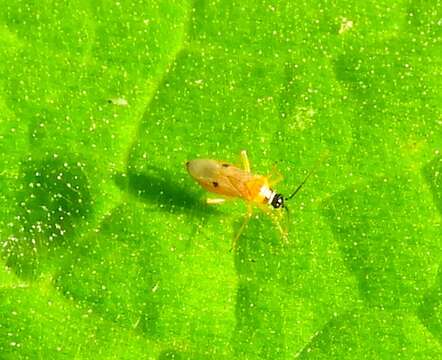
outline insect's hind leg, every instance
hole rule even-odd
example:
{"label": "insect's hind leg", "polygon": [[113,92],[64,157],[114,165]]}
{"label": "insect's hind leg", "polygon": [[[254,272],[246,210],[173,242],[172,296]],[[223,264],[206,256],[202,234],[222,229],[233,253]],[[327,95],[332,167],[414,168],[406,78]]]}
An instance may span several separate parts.
{"label": "insect's hind leg", "polygon": [[207,198],[206,201],[207,204],[210,205],[215,205],[222,204],[227,200],[223,198]]}
{"label": "insect's hind leg", "polygon": [[250,173],[251,172],[250,163],[247,154],[246,150],[242,150],[240,154],[241,159],[243,168],[245,171]]}
{"label": "insect's hind leg", "polygon": [[243,222],[235,236],[232,241],[231,247],[230,251],[235,251],[237,247],[238,240],[251,218],[253,214],[253,207],[250,205],[248,205],[247,213],[244,218]]}

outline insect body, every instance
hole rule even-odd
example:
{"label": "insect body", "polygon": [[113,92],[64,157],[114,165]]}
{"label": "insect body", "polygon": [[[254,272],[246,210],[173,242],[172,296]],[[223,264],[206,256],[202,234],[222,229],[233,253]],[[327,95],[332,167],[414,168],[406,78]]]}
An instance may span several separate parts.
{"label": "insect body", "polygon": [[[255,175],[246,170],[240,169],[230,164],[208,159],[191,160],[187,164],[187,168],[190,174],[199,184],[210,192],[233,198],[241,198],[247,201],[258,204],[269,204],[276,208],[284,207],[284,200],[282,196],[271,189],[269,185],[269,181],[265,176]],[[220,203],[224,199],[218,199]],[[208,202],[214,203],[213,199]]]}
{"label": "insect body", "polygon": [[[269,205],[276,209],[280,208],[284,208],[288,211],[284,201],[292,198],[301,188],[313,172],[311,171],[304,180],[292,194],[286,198],[272,189],[271,186],[281,180],[281,175],[277,179],[273,179],[260,175],[251,174],[250,166],[246,151],[241,151],[241,157],[243,168],[241,169],[231,164],[209,159],[200,159],[188,161],[186,165],[189,173],[201,186],[210,192],[221,195],[228,198],[240,198],[248,202],[248,212],[243,223],[233,241],[232,248],[236,248],[236,242],[252,215],[253,209],[252,205],[257,205],[266,213],[272,217],[284,238],[287,236],[287,231],[282,228],[278,220],[276,220],[268,206]],[[210,198],[206,200],[208,204],[219,204],[224,202],[226,198]]]}

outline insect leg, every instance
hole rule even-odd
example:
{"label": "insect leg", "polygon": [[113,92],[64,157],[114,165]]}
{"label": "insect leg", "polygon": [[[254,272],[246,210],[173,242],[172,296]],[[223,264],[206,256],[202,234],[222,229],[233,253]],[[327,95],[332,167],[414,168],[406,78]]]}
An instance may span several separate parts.
{"label": "insect leg", "polygon": [[235,251],[237,246],[237,242],[248,223],[253,214],[253,207],[250,205],[248,205],[247,213],[245,216],[242,224],[234,238],[233,238],[230,251],[234,250]]}
{"label": "insect leg", "polygon": [[272,186],[278,183],[284,179],[284,177],[281,173],[277,168],[276,165],[273,165],[272,168],[272,172],[268,177],[269,181],[269,185]]}
{"label": "insect leg", "polygon": [[274,224],[278,229],[285,244],[289,243],[288,242],[288,228],[284,228],[281,224],[281,217],[285,215],[280,211],[274,211],[269,208],[266,205],[262,204],[264,205],[259,205],[260,209],[267,215],[269,216]]}
{"label": "insect leg", "polygon": [[251,172],[250,163],[247,154],[246,150],[242,150],[240,154],[241,159],[243,167],[243,169],[247,172]]}
{"label": "insect leg", "polygon": [[211,205],[215,205],[224,203],[227,200],[223,198],[207,198],[206,201],[207,204]]}

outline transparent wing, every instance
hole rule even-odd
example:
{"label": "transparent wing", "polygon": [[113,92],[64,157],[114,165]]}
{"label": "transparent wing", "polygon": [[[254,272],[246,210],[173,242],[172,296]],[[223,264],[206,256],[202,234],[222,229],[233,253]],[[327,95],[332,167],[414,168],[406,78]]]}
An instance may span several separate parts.
{"label": "transparent wing", "polygon": [[255,177],[253,175],[230,164],[213,160],[205,159],[191,160],[187,164],[188,173],[203,187],[208,191],[226,196],[248,198],[250,197],[249,190],[246,183]]}

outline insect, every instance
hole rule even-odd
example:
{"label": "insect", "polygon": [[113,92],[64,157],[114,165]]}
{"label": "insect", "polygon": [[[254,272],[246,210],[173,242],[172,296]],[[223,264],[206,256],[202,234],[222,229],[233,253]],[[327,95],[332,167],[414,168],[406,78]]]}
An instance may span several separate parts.
{"label": "insect", "polygon": [[283,229],[279,221],[273,215],[270,206],[276,209],[284,209],[288,212],[285,201],[292,199],[302,187],[314,171],[310,171],[306,177],[290,196],[286,197],[272,189],[272,186],[281,180],[282,176],[278,174],[276,178],[251,173],[250,164],[246,151],[244,149],[240,154],[242,165],[241,169],[229,163],[208,159],[199,159],[188,161],[186,164],[189,174],[204,188],[210,192],[215,194],[222,195],[222,198],[207,198],[207,204],[222,204],[229,198],[239,198],[245,200],[248,205],[248,211],[242,224],[232,242],[232,249],[236,248],[237,241],[251,217],[253,213],[253,205],[257,206],[272,218],[285,240],[287,236],[287,231]]}

